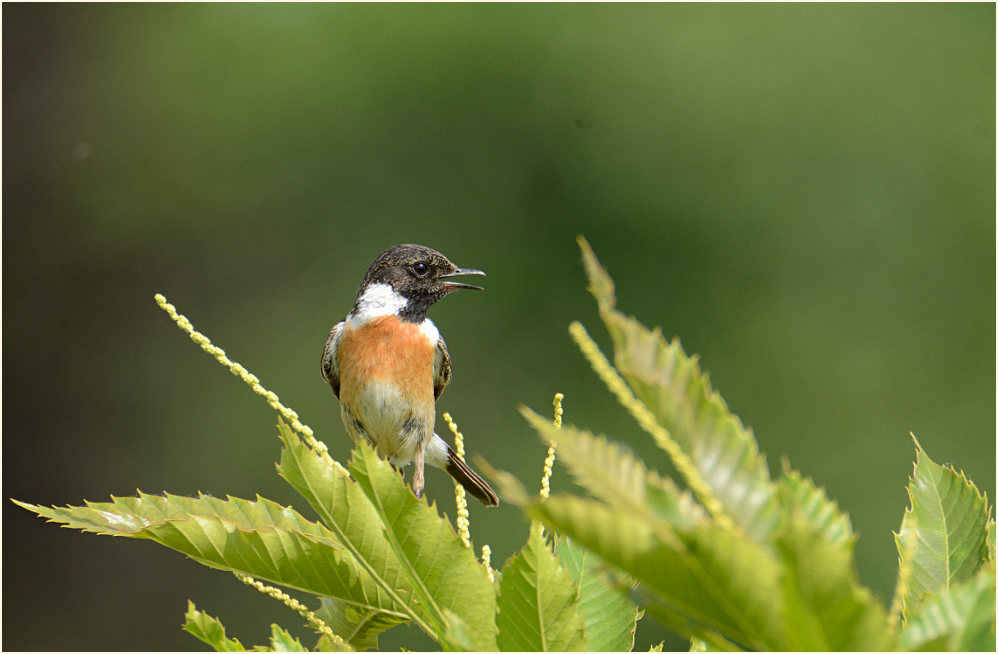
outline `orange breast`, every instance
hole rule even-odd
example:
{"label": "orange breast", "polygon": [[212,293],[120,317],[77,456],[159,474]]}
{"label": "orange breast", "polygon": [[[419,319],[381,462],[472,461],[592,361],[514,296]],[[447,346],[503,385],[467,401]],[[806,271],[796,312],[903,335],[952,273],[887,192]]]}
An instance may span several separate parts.
{"label": "orange breast", "polygon": [[362,390],[371,381],[386,382],[398,386],[405,398],[414,401],[433,403],[433,366],[436,344],[431,344],[417,324],[405,322],[393,315],[374,318],[357,327],[346,326],[337,350],[341,384],[341,400]]}

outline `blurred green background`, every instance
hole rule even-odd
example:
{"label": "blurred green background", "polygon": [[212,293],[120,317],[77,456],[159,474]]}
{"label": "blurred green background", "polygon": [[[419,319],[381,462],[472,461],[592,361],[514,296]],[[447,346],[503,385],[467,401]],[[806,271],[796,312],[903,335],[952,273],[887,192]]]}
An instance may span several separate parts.
{"label": "blurred green background", "polygon": [[[158,291],[302,416],[342,461],[350,452],[335,400],[318,375],[319,355],[329,328],[347,312],[367,264],[387,245],[420,242],[487,273],[485,293],[452,296],[430,311],[454,357],[454,381],[439,403],[465,432],[468,450],[538,487],[545,450],[515,410],[522,403],[547,412],[554,392],[565,392],[566,421],[617,437],[665,471],[665,459],[601,385],[567,337],[568,322],[580,318],[605,348],[609,346],[585,283],[575,236],[585,234],[617,282],[620,306],[697,352],[730,406],[753,428],[774,472],[784,456],[838,499],[861,535],[856,550],[860,578],[888,603],[897,565],[891,530],[899,527],[913,455],[911,430],[938,462],[954,462],[993,500],[995,488],[995,5],[967,5],[266,5],[3,5],[3,496],[52,505],[144,491],[267,497],[311,512],[273,472],[279,449],[273,411],[184,337],[152,301]],[[8,502],[4,505],[3,643],[6,649],[197,649],[200,643],[179,630],[187,598],[222,621],[247,645],[264,643],[272,621],[306,635],[299,617],[233,579],[152,544],[59,530]],[[489,511],[475,504],[470,517],[476,546],[489,542],[499,565],[526,539],[527,525],[512,505]],[[422,634],[401,628],[382,637],[383,647],[433,648]],[[449,479],[431,470],[427,494],[454,515]],[[667,636],[650,619],[639,623],[638,649]],[[554,490],[568,488],[564,472],[557,472]]]}

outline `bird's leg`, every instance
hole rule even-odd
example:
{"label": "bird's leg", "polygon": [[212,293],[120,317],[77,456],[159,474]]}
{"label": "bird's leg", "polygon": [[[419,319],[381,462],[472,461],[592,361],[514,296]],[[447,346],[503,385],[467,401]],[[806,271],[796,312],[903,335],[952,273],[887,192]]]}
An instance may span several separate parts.
{"label": "bird's leg", "polygon": [[424,485],[424,464],[425,446],[416,448],[413,460],[414,468],[414,473],[412,485],[413,491],[417,499],[421,498]]}

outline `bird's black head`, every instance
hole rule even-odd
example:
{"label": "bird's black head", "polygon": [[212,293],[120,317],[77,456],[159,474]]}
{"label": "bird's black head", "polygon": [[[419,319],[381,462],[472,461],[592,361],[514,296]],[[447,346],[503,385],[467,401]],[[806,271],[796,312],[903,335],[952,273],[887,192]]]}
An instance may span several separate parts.
{"label": "bird's black head", "polygon": [[449,280],[451,277],[463,275],[486,275],[482,270],[457,267],[442,254],[428,247],[412,244],[402,244],[387,249],[378,255],[367,271],[357,299],[358,304],[367,289],[374,284],[386,284],[406,300],[406,306],[398,313],[403,319],[421,322],[430,306],[449,293],[457,289],[483,290],[481,287]]}

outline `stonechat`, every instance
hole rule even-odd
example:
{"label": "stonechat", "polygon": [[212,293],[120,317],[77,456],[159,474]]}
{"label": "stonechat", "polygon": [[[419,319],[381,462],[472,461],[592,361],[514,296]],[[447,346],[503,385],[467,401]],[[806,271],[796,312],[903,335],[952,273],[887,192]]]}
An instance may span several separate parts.
{"label": "stonechat", "polygon": [[341,417],[352,440],[365,439],[397,469],[411,462],[415,465],[412,486],[415,497],[421,497],[424,486],[424,462],[446,471],[485,506],[496,506],[500,501],[489,485],[459,457],[435,431],[435,403],[451,378],[451,360],[444,340],[426,312],[436,302],[456,289],[483,290],[478,286],[450,280],[457,275],[486,275],[480,270],[457,267],[442,254],[425,246],[405,244],[392,247],[378,255],[367,271],[349,314],[330,331],[321,359],[321,374],[340,401]]}

